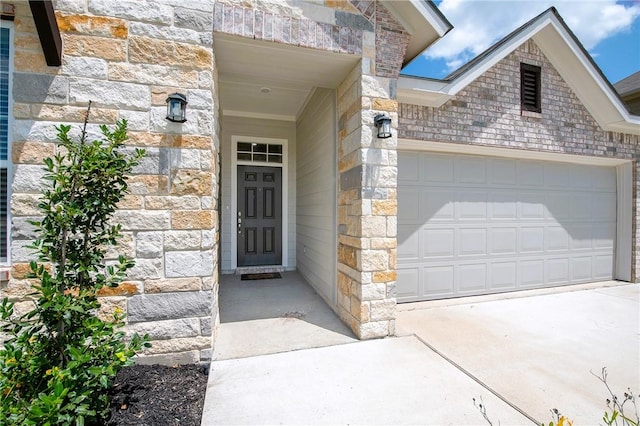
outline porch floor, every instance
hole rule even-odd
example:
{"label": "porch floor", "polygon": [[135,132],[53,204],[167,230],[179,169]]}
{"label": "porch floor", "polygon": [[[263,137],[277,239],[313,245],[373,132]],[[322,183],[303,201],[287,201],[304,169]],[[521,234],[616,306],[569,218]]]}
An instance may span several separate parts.
{"label": "porch floor", "polygon": [[213,360],[220,360],[238,358],[356,342],[356,337],[298,272],[282,272],[282,279],[273,279],[241,281],[240,275],[222,275],[219,290],[220,324],[214,348]]}

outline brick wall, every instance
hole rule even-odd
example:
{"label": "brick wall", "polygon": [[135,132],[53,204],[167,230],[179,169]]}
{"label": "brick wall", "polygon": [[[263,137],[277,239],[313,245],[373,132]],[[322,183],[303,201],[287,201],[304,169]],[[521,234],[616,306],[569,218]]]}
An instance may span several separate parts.
{"label": "brick wall", "polygon": [[[494,146],[519,149],[627,159],[633,160],[635,173],[633,237],[633,280],[638,280],[636,272],[640,266],[640,260],[636,254],[639,239],[637,222],[638,182],[637,158],[640,153],[640,136],[610,132],[602,130],[580,101],[533,41],[529,40],[477,79],[454,98],[438,108],[401,104],[399,110],[399,134],[401,138],[462,144]],[[542,67],[542,114],[520,114],[520,65],[521,61]]]}
{"label": "brick wall", "polygon": [[[73,123],[76,134],[83,120],[88,101],[93,101],[89,130],[91,136],[99,135],[98,124],[112,124],[123,117],[129,121],[129,146],[146,148],[147,156],[135,170],[130,182],[130,193],[121,204],[115,218],[125,226],[121,246],[110,255],[124,254],[135,258],[136,264],[125,283],[115,289],[104,289],[102,302],[105,313],[118,306],[128,314],[128,331],[149,332],[153,340],[149,361],[186,362],[206,361],[210,358],[212,337],[217,321],[217,252],[218,238],[217,197],[218,155],[217,76],[212,47],[213,1],[184,2],[178,6],[172,1],[127,1],[95,0],[89,1],[58,0],[56,4],[56,17],[63,37],[64,53],[62,67],[46,67],[28,2],[16,2],[13,143],[14,178],[11,205],[13,219],[12,244],[12,280],[0,295],[20,300],[29,289],[25,275],[32,252],[24,247],[35,237],[27,221],[38,217],[37,202],[39,195],[42,158],[54,154],[55,124]],[[165,119],[167,94],[183,92],[189,100],[186,124],[171,123]],[[19,303],[20,310],[29,309],[29,301]]]}
{"label": "brick wall", "polygon": [[384,77],[398,78],[400,70],[404,61],[405,52],[409,42],[410,35],[404,28],[388,11],[385,7],[377,2],[375,12],[376,40],[376,75]]}

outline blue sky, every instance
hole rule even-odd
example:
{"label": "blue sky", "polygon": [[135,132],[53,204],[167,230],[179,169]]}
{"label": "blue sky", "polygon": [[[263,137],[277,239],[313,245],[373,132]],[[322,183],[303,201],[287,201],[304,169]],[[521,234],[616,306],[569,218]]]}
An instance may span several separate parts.
{"label": "blue sky", "polygon": [[553,5],[580,40],[611,83],[615,83],[640,69],[640,0],[532,0],[528,1],[508,0],[497,1],[479,0],[442,0],[435,2],[447,18],[455,26],[453,30],[405,68],[404,74],[438,78],[444,77],[467,62],[513,30]]}

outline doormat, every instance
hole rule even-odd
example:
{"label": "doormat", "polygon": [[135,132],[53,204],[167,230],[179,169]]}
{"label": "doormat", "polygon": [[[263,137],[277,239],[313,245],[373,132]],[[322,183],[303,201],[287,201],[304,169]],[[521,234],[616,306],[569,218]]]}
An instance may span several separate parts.
{"label": "doormat", "polygon": [[241,276],[241,280],[256,280],[273,279],[277,279],[282,278],[281,274],[278,272],[274,272],[272,273],[252,273],[242,274]]}

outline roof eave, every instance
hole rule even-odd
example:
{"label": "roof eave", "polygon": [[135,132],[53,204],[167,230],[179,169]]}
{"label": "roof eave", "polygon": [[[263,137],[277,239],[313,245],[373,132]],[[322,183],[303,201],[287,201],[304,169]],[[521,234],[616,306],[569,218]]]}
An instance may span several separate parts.
{"label": "roof eave", "polygon": [[551,8],[506,37],[470,63],[462,67],[460,72],[451,73],[451,79],[441,80],[432,80],[406,76],[401,76],[398,85],[398,101],[426,106],[439,107],[474,81],[481,75],[529,39],[533,39],[594,118],[603,129],[640,135],[640,118],[630,115],[624,103],[615,90],[574,35],[566,25],[554,8]]}
{"label": "roof eave", "polygon": [[450,31],[453,27],[451,24],[431,1],[417,0],[406,0],[402,1],[392,0],[381,0],[381,2],[394,16],[410,35],[410,39],[405,54],[403,65],[405,65]]}

